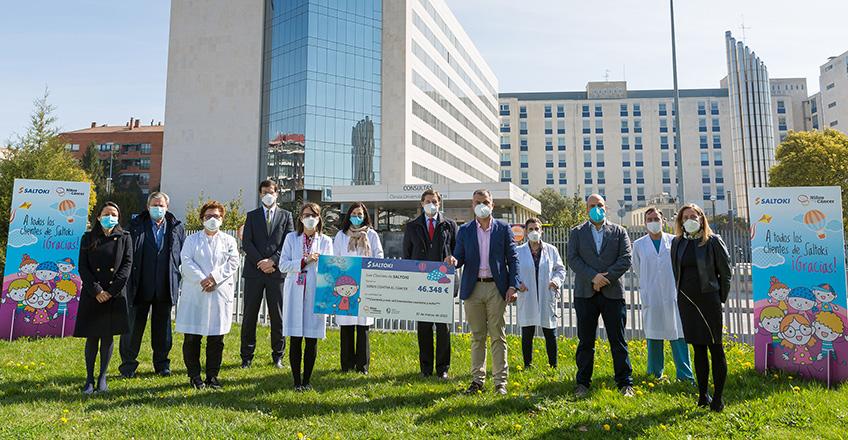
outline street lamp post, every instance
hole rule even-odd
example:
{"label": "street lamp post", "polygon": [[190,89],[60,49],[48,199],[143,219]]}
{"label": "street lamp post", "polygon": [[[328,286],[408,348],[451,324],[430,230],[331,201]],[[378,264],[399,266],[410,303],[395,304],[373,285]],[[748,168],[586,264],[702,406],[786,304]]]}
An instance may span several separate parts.
{"label": "street lamp post", "polygon": [[673,75],[674,97],[673,111],[674,117],[673,137],[674,141],[675,153],[677,188],[677,207],[681,206],[685,200],[683,185],[683,167],[680,134],[681,129],[680,122],[680,111],[679,100],[680,96],[678,82],[676,52],[675,23],[674,25],[674,0],[670,0],[671,33],[672,53]]}
{"label": "street lamp post", "polygon": [[713,222],[715,221],[716,215],[716,209],[715,204],[717,199],[716,195],[712,195],[711,194],[710,199],[712,206],[712,212]]}

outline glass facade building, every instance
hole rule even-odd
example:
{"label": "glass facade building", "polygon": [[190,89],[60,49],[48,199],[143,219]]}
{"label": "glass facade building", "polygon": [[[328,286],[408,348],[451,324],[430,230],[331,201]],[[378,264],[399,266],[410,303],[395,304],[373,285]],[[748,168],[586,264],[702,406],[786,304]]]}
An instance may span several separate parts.
{"label": "glass facade building", "polygon": [[[266,0],[264,38],[260,173],[280,181],[284,196],[303,189],[318,190],[334,185],[373,184],[380,182],[381,66],[382,0]],[[281,140],[297,139],[297,148],[280,147],[292,144]]]}

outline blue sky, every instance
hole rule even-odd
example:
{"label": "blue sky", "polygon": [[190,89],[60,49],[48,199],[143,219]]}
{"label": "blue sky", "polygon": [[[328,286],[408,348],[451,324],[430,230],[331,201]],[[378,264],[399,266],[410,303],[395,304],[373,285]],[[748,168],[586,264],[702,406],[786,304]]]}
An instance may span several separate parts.
{"label": "blue sky", "polygon": [[[67,0],[4,2],[0,26],[0,142],[25,129],[33,101],[48,86],[63,130],[86,128],[90,122],[122,124],[134,116],[147,123],[164,119],[164,109],[170,0]],[[589,80],[603,80],[608,69],[610,81],[626,78],[630,89],[671,88],[668,2],[664,0],[446,0],[498,77],[501,91],[582,90]],[[767,63],[772,77],[807,77],[810,91],[818,90],[818,68],[829,56],[848,51],[848,27],[843,23],[848,13],[848,2],[840,0],[807,0],[803,2],[784,0],[677,0],[678,60],[681,87],[716,87],[725,73],[724,30],[730,30],[739,38],[744,17],[747,41]]]}

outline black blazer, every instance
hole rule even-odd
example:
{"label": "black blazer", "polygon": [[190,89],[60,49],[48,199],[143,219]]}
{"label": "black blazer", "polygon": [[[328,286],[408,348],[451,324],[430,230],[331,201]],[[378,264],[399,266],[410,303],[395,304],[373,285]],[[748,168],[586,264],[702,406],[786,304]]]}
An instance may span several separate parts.
{"label": "black blazer", "polygon": [[[80,245],[79,271],[82,282],[82,291],[73,335],[82,337],[93,336],[106,336],[126,333],[129,329],[127,300],[125,294],[125,287],[130,274],[132,263],[132,243],[129,233],[116,227],[108,236],[90,231],[83,235]],[[104,290],[113,297],[104,303],[98,303],[95,297]],[[91,245],[96,241],[96,246]]]}
{"label": "black blazer", "polygon": [[730,292],[732,272],[729,253],[725,244],[719,235],[713,233],[705,245],[700,246],[700,240],[689,240],[679,236],[674,238],[671,247],[671,256],[676,283],[679,280],[681,261],[686,246],[695,246],[697,264],[700,281],[701,292],[719,292],[721,301],[726,302]]}
{"label": "black blazer", "polygon": [[256,267],[258,262],[267,258],[271,259],[278,268],[283,245],[286,235],[294,230],[292,214],[288,211],[276,206],[270,237],[267,231],[264,206],[247,213],[243,232],[242,249],[245,253],[245,261],[242,273],[243,278],[252,278],[267,277],[279,279],[284,278],[284,274],[277,270],[270,274],[265,274]]}
{"label": "black blazer", "polygon": [[408,259],[426,261],[443,261],[447,256],[451,255],[456,241],[457,226],[456,222],[441,215],[438,216],[434,229],[434,239],[430,240],[424,213],[408,222],[405,228],[403,240],[403,258]]}
{"label": "black blazer", "polygon": [[[142,271],[140,266],[143,260],[142,256],[145,240],[154,240],[149,211],[145,211],[130,221],[128,229],[132,237],[133,265],[126,292],[129,304],[133,304],[138,287],[141,283],[140,279]],[[180,268],[181,261],[180,254],[185,238],[184,225],[172,214],[166,211],[165,220],[167,222],[164,248],[169,250],[169,285],[172,304],[177,305],[181,277]]]}

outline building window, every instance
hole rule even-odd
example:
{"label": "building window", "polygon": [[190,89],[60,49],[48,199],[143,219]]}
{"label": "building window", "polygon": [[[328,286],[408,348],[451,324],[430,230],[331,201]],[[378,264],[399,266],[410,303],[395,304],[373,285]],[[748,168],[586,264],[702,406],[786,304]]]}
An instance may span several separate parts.
{"label": "building window", "polygon": [[558,166],[561,168],[565,168],[566,166],[566,157],[565,153],[560,153],[558,156]]}
{"label": "building window", "polygon": [[670,176],[670,171],[667,169],[663,169],[662,172],[662,183],[665,185],[670,185],[671,181]]}
{"label": "building window", "polygon": [[819,124],[818,115],[813,115],[812,118],[812,125],[813,129],[819,129]]}
{"label": "building window", "polygon": [[624,188],[624,200],[627,201],[632,201],[632,192],[631,188],[627,187],[628,188]]}
{"label": "building window", "polygon": [[704,185],[702,186],[703,194],[703,200],[707,201],[711,199],[711,189],[710,185]]}
{"label": "building window", "polygon": [[592,185],[592,174],[590,170],[586,170],[585,172],[584,170],[584,184],[590,185],[591,183]]}
{"label": "building window", "polygon": [[546,156],[546,168],[553,168],[554,166],[554,158],[552,153],[547,153]]}
{"label": "building window", "polygon": [[835,83],[830,83],[826,86],[826,90],[830,90],[834,88],[835,87]]}
{"label": "building window", "polygon": [[832,102],[828,104],[828,108],[833,108],[837,106],[837,102],[835,101],[833,102]]}
{"label": "building window", "polygon": [[500,104],[500,116],[509,116],[510,114],[510,109],[509,104]]}
{"label": "building window", "polygon": [[591,152],[584,152],[583,159],[583,164],[584,168],[591,168],[592,164],[591,157],[592,159]]}
{"label": "building window", "polygon": [[713,148],[721,148],[721,139],[720,135],[713,134]]}
{"label": "building window", "polygon": [[658,112],[659,116],[667,116],[667,104],[665,103],[659,103],[658,106]]}
{"label": "building window", "polygon": [[622,166],[625,167],[630,167],[631,164],[630,159],[630,155],[628,151],[624,151],[623,153],[622,151]]}
{"label": "building window", "polygon": [[604,144],[603,137],[601,136],[596,136],[596,149],[599,150],[603,150],[604,148]]}
{"label": "building window", "polygon": [[596,166],[600,168],[600,167],[604,167],[604,153],[600,151],[596,153]]}
{"label": "building window", "polygon": [[583,134],[587,134],[591,133],[591,129],[590,122],[588,119],[583,119],[582,128],[582,132]]}
{"label": "building window", "polygon": [[719,132],[720,130],[720,119],[716,117],[713,117],[712,120],[712,132]]}
{"label": "building window", "polygon": [[565,151],[566,149],[566,143],[565,136],[558,136],[558,151]]}
{"label": "building window", "polygon": [[710,101],[711,112],[710,110],[711,115],[719,115],[719,107],[718,102],[712,101],[711,103]]}
{"label": "building window", "polygon": [[589,137],[588,136],[584,136],[583,139],[583,150],[590,150],[591,148],[591,141]]}
{"label": "building window", "polygon": [[559,174],[559,184],[562,185],[566,185],[567,183],[567,179],[566,172],[564,171],[560,171]]}
{"label": "building window", "polygon": [[601,119],[596,119],[595,124],[595,133],[599,134],[603,133],[603,120]]}
{"label": "building window", "polygon": [[500,181],[503,182],[511,182],[511,170],[507,169],[503,169],[501,170]]}
{"label": "building window", "polygon": [[778,119],[778,127],[779,131],[785,131],[787,130],[787,126],[786,117],[781,115]]}
{"label": "building window", "polygon": [[714,165],[717,166],[722,166],[723,163],[722,158],[721,151],[717,150],[713,152]]}
{"label": "building window", "polygon": [[589,105],[582,105],[582,116],[583,118],[587,118],[590,116]]}
{"label": "building window", "polygon": [[545,151],[553,151],[553,142],[551,137],[547,136],[545,139]]}
{"label": "building window", "polygon": [[633,124],[635,134],[636,133],[640,133],[642,132],[642,128],[641,121],[640,119],[634,119]]}
{"label": "building window", "polygon": [[778,100],[777,103],[777,113],[780,114],[784,114],[786,113],[785,102],[782,100]]}
{"label": "building window", "polygon": [[597,173],[598,177],[597,182],[599,185],[604,184],[605,184],[605,172],[601,170],[600,169]]}
{"label": "building window", "polygon": [[500,125],[500,132],[503,133],[509,133],[510,131],[510,121],[507,119],[502,119]]}
{"label": "building window", "polygon": [[635,116],[637,117],[641,116],[641,108],[639,103],[634,103],[633,106],[633,116]]}
{"label": "building window", "polygon": [[635,154],[635,166],[637,167],[641,167],[644,165],[643,158],[643,152],[641,151],[636,151]]}
{"label": "building window", "polygon": [[700,149],[706,149],[708,148],[707,135],[700,135]]}
{"label": "building window", "polygon": [[699,120],[699,132],[705,132],[707,131],[706,118],[702,117],[700,117]]}
{"label": "building window", "polygon": [[108,152],[112,151],[114,147],[114,143],[102,143],[104,144],[99,144],[99,151],[102,152]]}
{"label": "building window", "polygon": [[702,166],[709,166],[709,156],[708,152],[701,152],[700,155],[700,161]]}
{"label": "building window", "polygon": [[628,116],[628,109],[627,104],[620,104],[620,116],[624,117]]}
{"label": "building window", "polygon": [[501,153],[500,158],[500,165],[503,166],[511,166],[511,157],[510,153],[506,152],[507,153]]}
{"label": "building window", "polygon": [[702,168],[702,183],[705,183],[709,184],[711,180],[710,177],[709,168]]}
{"label": "building window", "polygon": [[520,135],[524,135],[528,134],[528,130],[527,125],[528,125],[526,119],[522,119],[521,121],[520,119]]}
{"label": "building window", "polygon": [[525,106],[520,106],[519,111],[519,117],[522,119],[526,119],[527,117],[527,107]]}
{"label": "building window", "polygon": [[705,102],[701,101],[700,100],[697,104],[697,114],[700,115],[706,115],[706,109]]}
{"label": "building window", "polygon": [[668,122],[666,118],[661,118],[660,121],[659,131],[662,133],[667,133],[668,131]]}
{"label": "building window", "polygon": [[833,120],[835,121],[830,122],[829,126],[832,127],[834,127],[838,125],[838,120]]}
{"label": "building window", "polygon": [[520,139],[520,151],[528,151],[528,141],[526,136],[521,136]]}
{"label": "building window", "polygon": [[[623,184],[630,184],[632,183],[631,176],[631,171],[628,169],[624,170],[623,171]],[[630,188],[626,188],[626,190],[628,189]]]}
{"label": "building window", "polygon": [[595,104],[594,109],[594,116],[597,117],[603,117],[602,105],[600,104]]}
{"label": "building window", "polygon": [[80,144],[66,144],[66,147],[65,145],[66,150],[74,152],[79,151],[80,146],[78,145]]}
{"label": "building window", "polygon": [[629,136],[623,136],[622,139],[621,144],[621,148],[623,151],[628,150],[630,149]]}
{"label": "building window", "polygon": [[557,105],[557,117],[560,118],[564,118],[565,116],[565,106],[560,104],[561,105]]}
{"label": "building window", "polygon": [[549,171],[546,174],[546,184],[549,185],[553,185],[554,183],[554,177],[553,172]]}
{"label": "building window", "polygon": [[544,123],[544,133],[547,135],[549,135],[553,133],[552,122],[551,120],[545,120]]}
{"label": "building window", "polygon": [[669,153],[668,151],[662,151],[661,154],[661,165],[662,167],[666,167],[670,166]]}
{"label": "building window", "polygon": [[644,171],[641,169],[637,169],[636,172],[636,183],[637,185],[644,184]]}
{"label": "building window", "polygon": [[635,150],[641,150],[643,149],[642,138],[641,136],[635,136],[635,146],[634,144]]}
{"label": "building window", "polygon": [[549,104],[545,104],[544,107],[544,117],[547,118],[551,118],[552,116],[552,106]]}
{"label": "building window", "polygon": [[660,136],[660,146],[661,150],[668,150],[669,146],[668,140],[668,136]]}
{"label": "building window", "polygon": [[520,182],[521,185],[529,185],[529,181],[528,172],[526,171],[521,171],[521,175]]}
{"label": "building window", "polygon": [[723,171],[721,168],[717,168],[714,170],[715,174],[715,182],[718,183],[722,183],[724,182],[723,175]]}
{"label": "building window", "polygon": [[620,132],[623,133],[628,133],[629,131],[628,123],[628,119],[626,118],[621,118],[621,127]]}
{"label": "building window", "polygon": [[560,120],[557,121],[557,134],[564,134],[566,133],[565,120],[560,119]]}
{"label": "building window", "polygon": [[510,140],[510,136],[501,136],[500,141],[500,143],[501,149],[505,149],[507,150],[511,148]]}

